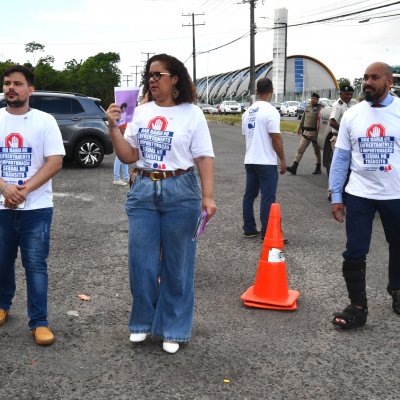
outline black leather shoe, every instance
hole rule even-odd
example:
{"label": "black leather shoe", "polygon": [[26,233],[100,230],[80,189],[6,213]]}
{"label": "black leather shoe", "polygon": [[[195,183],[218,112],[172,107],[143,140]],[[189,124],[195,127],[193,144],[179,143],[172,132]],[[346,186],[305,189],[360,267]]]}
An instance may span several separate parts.
{"label": "black leather shoe", "polygon": [[392,307],[394,312],[400,315],[400,289],[398,290],[396,290],[388,289],[388,293],[392,296]]}

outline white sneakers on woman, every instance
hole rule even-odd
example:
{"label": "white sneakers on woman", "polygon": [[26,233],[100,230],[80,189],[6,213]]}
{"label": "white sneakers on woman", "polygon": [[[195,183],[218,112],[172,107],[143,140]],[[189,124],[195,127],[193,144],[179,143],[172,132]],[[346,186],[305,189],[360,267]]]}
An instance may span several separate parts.
{"label": "white sneakers on woman", "polygon": [[131,333],[130,337],[130,341],[136,343],[144,341],[147,337],[147,333]]}
{"label": "white sneakers on woman", "polygon": [[[179,349],[179,343],[172,341],[163,341],[163,345],[162,346],[163,350],[171,354],[172,354],[176,353]],[[148,334],[146,333],[131,333],[130,337],[130,341],[134,343],[138,343],[143,341],[147,339]]]}
{"label": "white sneakers on woman", "polygon": [[173,354],[177,352],[179,348],[179,343],[171,341],[164,341],[163,344],[163,350],[169,353]]}

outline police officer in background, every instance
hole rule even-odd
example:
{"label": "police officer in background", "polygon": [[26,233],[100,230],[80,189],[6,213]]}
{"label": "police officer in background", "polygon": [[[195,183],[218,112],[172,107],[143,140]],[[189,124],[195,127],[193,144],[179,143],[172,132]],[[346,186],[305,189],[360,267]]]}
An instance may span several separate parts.
{"label": "police officer in background", "polygon": [[321,174],[321,152],[317,144],[317,131],[318,115],[323,106],[319,102],[319,96],[316,92],[311,95],[311,102],[305,110],[299,125],[298,131],[298,135],[302,135],[302,137],[298,147],[293,165],[287,168],[287,170],[294,175],[296,175],[299,163],[305,151],[311,142],[313,147],[316,158],[316,168],[313,174]]}
{"label": "police officer in background", "polygon": [[332,129],[332,136],[331,143],[332,151],[334,151],[335,147],[336,140],[339,129],[341,119],[345,111],[350,108],[349,104],[353,96],[354,90],[350,85],[341,85],[340,88],[340,98],[333,104],[330,116],[329,125]]}
{"label": "police officer in background", "polygon": [[[332,136],[331,141],[332,155],[335,150],[335,146],[341,120],[344,112],[350,108],[349,104],[353,96],[354,90],[350,85],[340,85],[340,96],[338,100],[333,104],[331,112],[329,121],[329,125],[332,129]],[[331,194],[328,188],[328,200],[331,200]]]}

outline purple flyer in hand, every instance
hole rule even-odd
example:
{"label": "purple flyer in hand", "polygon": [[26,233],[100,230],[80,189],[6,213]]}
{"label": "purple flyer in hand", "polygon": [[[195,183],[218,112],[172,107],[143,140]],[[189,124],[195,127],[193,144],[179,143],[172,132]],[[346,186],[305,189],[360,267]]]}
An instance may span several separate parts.
{"label": "purple flyer in hand", "polygon": [[133,116],[137,103],[139,92],[139,87],[114,87],[115,98],[115,102],[120,106],[121,110],[121,117],[118,122],[118,126],[124,125],[132,121]]}
{"label": "purple flyer in hand", "polygon": [[206,220],[207,218],[207,213],[204,209],[201,214],[198,220],[196,228],[192,238],[193,241],[199,238],[205,231],[207,224]]}

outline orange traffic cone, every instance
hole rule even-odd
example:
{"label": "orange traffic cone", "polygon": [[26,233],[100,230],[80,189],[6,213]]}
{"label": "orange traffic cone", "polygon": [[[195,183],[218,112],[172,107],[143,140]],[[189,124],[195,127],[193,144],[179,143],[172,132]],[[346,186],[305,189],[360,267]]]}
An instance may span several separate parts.
{"label": "orange traffic cone", "polygon": [[285,310],[293,310],[297,309],[297,305],[296,301],[300,294],[298,291],[288,289],[286,270],[286,264],[283,252],[284,245],[281,227],[280,205],[274,202],[271,206],[267,229],[254,285],[249,288],[241,297],[245,305],[251,307],[272,309]]}

